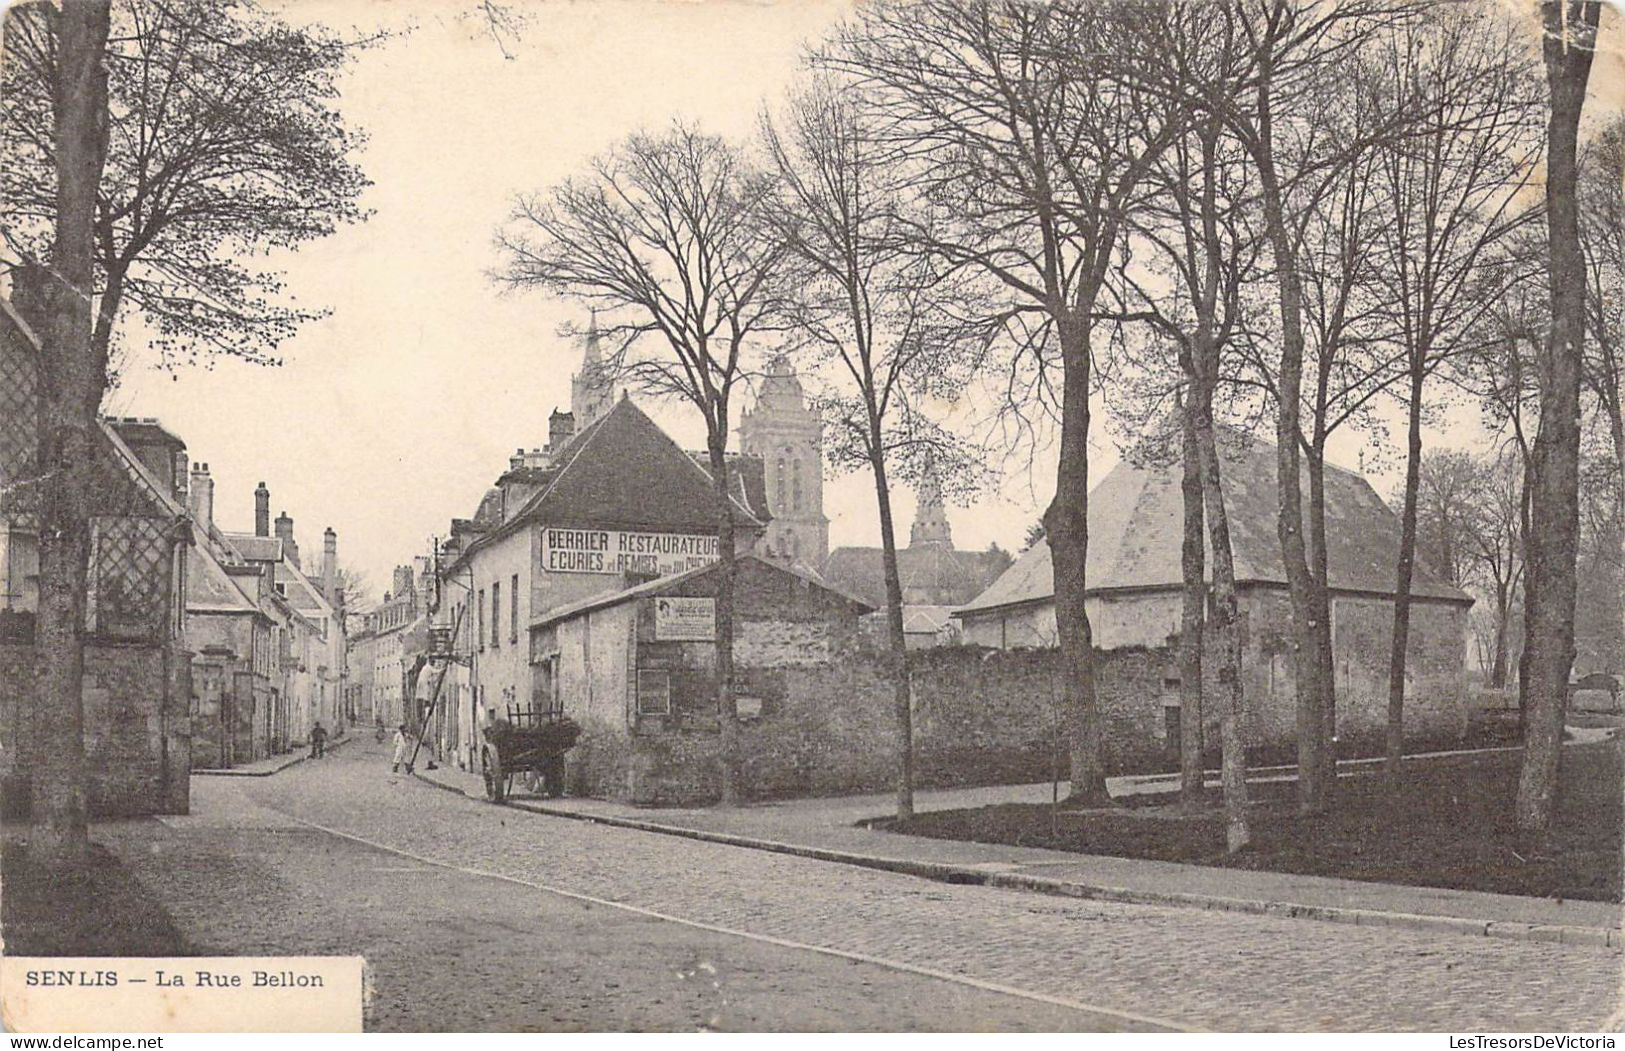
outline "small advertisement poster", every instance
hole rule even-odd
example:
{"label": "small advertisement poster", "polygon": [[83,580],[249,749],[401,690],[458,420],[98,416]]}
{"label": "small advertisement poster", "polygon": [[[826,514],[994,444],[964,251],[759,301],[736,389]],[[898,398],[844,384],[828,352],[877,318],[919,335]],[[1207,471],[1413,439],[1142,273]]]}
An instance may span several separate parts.
{"label": "small advertisement poster", "polygon": [[714,641],[716,629],[715,600],[709,597],[659,597],[655,600],[655,639],[663,641]]}

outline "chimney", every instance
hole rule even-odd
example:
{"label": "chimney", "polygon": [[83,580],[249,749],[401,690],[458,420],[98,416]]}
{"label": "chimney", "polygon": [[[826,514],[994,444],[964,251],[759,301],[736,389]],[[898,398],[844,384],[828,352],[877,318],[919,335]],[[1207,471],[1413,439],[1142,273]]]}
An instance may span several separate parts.
{"label": "chimney", "polygon": [[213,497],[213,483],[207,463],[193,464],[190,473],[189,510],[196,523],[206,532],[212,526]]}
{"label": "chimney", "polygon": [[395,568],[393,576],[393,593],[397,599],[412,592],[414,588],[414,579],[413,568],[409,565],[402,565]]}
{"label": "chimney", "polygon": [[265,481],[260,481],[255,491],[255,536],[265,537],[270,535],[269,494]]}
{"label": "chimney", "polygon": [[551,414],[549,420],[549,446],[551,451],[556,452],[573,437],[575,429],[575,418],[573,413],[555,409]]}
{"label": "chimney", "polygon": [[522,447],[516,450],[516,454],[510,457],[509,464],[510,469],[519,469],[525,466],[525,451]]}
{"label": "chimney", "polygon": [[321,570],[323,591],[329,603],[335,607],[339,606],[337,570],[337,533],[329,526],[324,532],[324,546]]}
{"label": "chimney", "polygon": [[277,537],[282,540],[285,557],[297,567],[299,563],[298,550],[293,531],[294,521],[284,510],[279,515],[275,523]]}

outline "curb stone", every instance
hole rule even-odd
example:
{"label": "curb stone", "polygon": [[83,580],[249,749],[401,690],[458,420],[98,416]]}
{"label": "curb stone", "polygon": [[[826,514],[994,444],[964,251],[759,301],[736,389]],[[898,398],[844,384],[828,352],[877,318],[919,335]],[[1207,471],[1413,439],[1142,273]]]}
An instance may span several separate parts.
{"label": "curb stone", "polygon": [[[308,751],[301,751],[280,764],[268,770],[250,771],[231,768],[195,768],[190,771],[190,775],[201,776],[232,777],[267,777],[281,772],[310,758]],[[355,735],[350,735],[328,745],[325,750],[329,753],[355,740]]]}
{"label": "curb stone", "polygon": [[[1625,933],[1622,929],[1541,924],[1226,897],[1189,892],[1153,891],[1085,883],[1029,874],[992,871],[977,865],[897,859],[817,847],[802,846],[758,838],[605,815],[590,815],[549,806],[509,801],[510,808],[553,817],[777,853],[907,875],[950,884],[977,885],[1087,900],[1243,913],[1353,925],[1601,948],[1625,948]],[[413,776],[437,788],[483,802],[485,798],[414,772]]]}

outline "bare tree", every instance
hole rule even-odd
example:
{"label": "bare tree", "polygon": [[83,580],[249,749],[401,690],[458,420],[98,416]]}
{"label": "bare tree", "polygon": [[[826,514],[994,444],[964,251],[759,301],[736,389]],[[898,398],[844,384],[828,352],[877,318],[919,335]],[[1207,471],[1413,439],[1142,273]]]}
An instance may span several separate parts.
{"label": "bare tree", "polygon": [[[1148,179],[1157,190],[1133,219],[1137,236],[1156,247],[1151,280],[1132,282],[1158,344],[1173,343],[1178,370],[1184,523],[1182,562],[1185,591],[1181,633],[1181,786],[1186,803],[1198,803],[1202,794],[1203,629],[1210,619],[1220,646],[1219,662],[1222,774],[1229,850],[1236,852],[1251,840],[1246,815],[1245,750],[1242,734],[1245,700],[1240,664],[1240,612],[1214,414],[1225,352],[1248,337],[1248,289],[1264,276],[1257,264],[1263,245],[1254,221],[1257,184],[1246,158],[1211,107],[1191,106],[1179,134],[1160,156]],[[1189,99],[1178,68],[1163,60],[1167,38],[1179,41],[1178,51],[1193,56],[1211,44],[1215,13],[1200,5],[1179,5],[1160,11],[1161,21],[1131,65],[1136,88]],[[1211,615],[1207,614],[1206,549],[1212,549]]]}
{"label": "bare tree", "polygon": [[[1483,466],[1471,452],[1459,450],[1440,450],[1423,453],[1418,466],[1416,493],[1416,552],[1429,564],[1438,568],[1449,582],[1459,587],[1466,587],[1473,579],[1473,536],[1474,518],[1481,495]],[[1395,502],[1405,500],[1403,483]]]}
{"label": "bare tree", "polygon": [[50,251],[43,265],[29,265],[19,286],[19,306],[40,337],[38,428],[40,598],[36,615],[31,757],[32,819],[37,827],[29,845],[46,864],[68,867],[88,848],[83,720],[84,628],[91,538],[90,500],[96,447],[96,416],[106,384],[93,345],[94,231],[97,190],[107,151],[107,78],[104,60],[110,21],[107,0],[84,0],[59,8],[43,3],[9,13],[5,35],[25,20],[41,19],[51,31],[56,59],[50,77],[36,86],[49,99],[47,132],[55,162]]}
{"label": "bare tree", "polygon": [[375,601],[375,593],[370,577],[365,571],[350,565],[340,565],[337,570],[336,587],[342,597],[344,606],[352,610],[369,608]]}
{"label": "bare tree", "polygon": [[1417,549],[1443,570],[1451,582],[1488,600],[1478,606],[1488,610],[1488,625],[1483,642],[1485,668],[1491,688],[1500,689],[1506,685],[1513,612],[1519,599],[1522,570],[1523,504],[1522,497],[1523,457],[1515,441],[1504,441],[1498,451],[1484,456],[1454,449],[1424,453],[1418,471],[1417,502]]}
{"label": "bare tree", "polygon": [[1578,145],[1579,125],[1595,48],[1601,4],[1592,0],[1543,0],[1543,49],[1550,98],[1547,131],[1546,204],[1552,323],[1539,360],[1540,428],[1533,445],[1529,476],[1530,524],[1526,547],[1524,675],[1521,682],[1525,720],[1525,746],[1515,811],[1516,829],[1527,847],[1542,847],[1554,815],[1568,681],[1574,657],[1574,617],[1579,527],[1580,388],[1584,361],[1586,264],[1579,228]]}
{"label": "bare tree", "polygon": [[[853,86],[828,75],[813,78],[792,95],[780,126],[764,115],[762,134],[777,174],[779,193],[773,213],[775,225],[801,268],[792,307],[794,323],[816,353],[832,356],[838,364],[831,394],[823,399],[824,415],[836,424],[829,448],[833,463],[860,462],[872,476],[880,523],[888,641],[888,675],[892,678],[897,729],[897,814],[901,820],[913,815],[912,713],[896,534],[891,502],[891,479],[898,473],[918,479],[927,474],[939,485],[945,466],[975,464],[925,411],[932,399],[951,398],[967,378],[966,340],[951,318],[952,282],[938,279],[928,258],[911,252],[890,148],[876,138],[873,115],[864,113]],[[949,469],[949,477],[963,478],[965,471]]]}
{"label": "bare tree", "polygon": [[604,366],[657,395],[677,397],[691,404],[704,419],[709,467],[715,496],[722,573],[717,600],[716,674],[721,740],[721,791],[724,804],[737,802],[737,716],[732,695],[736,521],[726,451],[734,394],[747,377],[747,345],[782,328],[787,306],[781,294],[790,254],[770,218],[773,188],[727,141],[678,122],[662,133],[635,133],[592,162],[587,176],[563,181],[544,194],[520,197],[511,220],[496,236],[504,262],[497,279],[512,289],[541,289],[571,296],[608,311],[612,322],[604,329],[616,344]]}
{"label": "bare tree", "polygon": [[917,224],[915,244],[947,268],[975,272],[1002,287],[1006,305],[988,321],[1002,327],[1037,373],[1040,390],[1059,390],[1060,441],[1056,493],[1043,519],[1053,556],[1055,605],[1071,741],[1071,801],[1082,804],[1109,803],[1093,673],[1092,634],[1085,606],[1088,535],[1088,447],[1099,312],[1111,305],[1103,294],[1117,266],[1125,214],[1142,190],[1143,175],[1168,136],[1157,108],[1102,73],[1123,50],[1134,17],[1127,8],[1091,0],[1043,6],[1011,0],[887,0],[862,9],[821,56],[826,64],[850,74],[887,116],[888,141],[914,166],[913,187],[926,203],[931,221]]}
{"label": "bare tree", "polygon": [[1336,774],[1329,732],[1333,709],[1328,597],[1306,540],[1300,445],[1309,431],[1302,422],[1309,303],[1304,280],[1304,237],[1327,196],[1336,192],[1348,166],[1362,159],[1375,139],[1394,133],[1390,120],[1372,120],[1352,133],[1342,122],[1336,93],[1347,85],[1348,65],[1381,26],[1408,16],[1403,6],[1376,0],[1222,0],[1210,6],[1216,20],[1201,47],[1170,40],[1165,55],[1176,69],[1189,104],[1216,114],[1253,164],[1259,180],[1259,211],[1275,274],[1279,353],[1272,364],[1277,410],[1278,535],[1293,613],[1299,754],[1299,808],[1306,813],[1325,809]]}
{"label": "bare tree", "polygon": [[1402,353],[1402,400],[1407,416],[1406,465],[1390,659],[1386,747],[1388,771],[1397,774],[1402,760],[1405,693],[1412,585],[1417,545],[1425,390],[1440,365],[1476,339],[1476,317],[1505,290],[1491,285],[1501,269],[1481,267],[1497,245],[1535,214],[1518,205],[1541,152],[1539,86],[1519,28],[1493,10],[1438,10],[1425,24],[1403,23],[1382,36],[1376,49],[1387,59],[1375,68],[1385,88],[1414,105],[1419,116],[1408,134],[1381,141],[1376,147],[1383,221],[1379,230],[1376,275],[1383,288],[1379,306]]}

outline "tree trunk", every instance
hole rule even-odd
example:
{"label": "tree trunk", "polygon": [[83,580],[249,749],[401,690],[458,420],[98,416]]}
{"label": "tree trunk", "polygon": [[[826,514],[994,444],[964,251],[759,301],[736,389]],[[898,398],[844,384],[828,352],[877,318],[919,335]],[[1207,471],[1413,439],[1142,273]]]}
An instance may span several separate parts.
{"label": "tree trunk", "polygon": [[1316,436],[1308,456],[1310,565],[1313,582],[1313,615],[1311,626],[1316,675],[1323,688],[1319,694],[1319,709],[1322,725],[1319,751],[1320,779],[1329,804],[1336,785],[1336,684],[1330,606],[1328,549],[1326,535],[1325,482],[1325,437],[1317,422]]}
{"label": "tree trunk", "polygon": [[[1616,581],[1625,597],[1625,415],[1622,411],[1618,387],[1623,379],[1617,375],[1611,378],[1616,387],[1612,395],[1603,399],[1608,418],[1615,459],[1615,499],[1614,522],[1615,560],[1618,574]],[[1625,647],[1625,601],[1621,602],[1621,645]],[[1617,360],[1610,355],[1610,363]]]}
{"label": "tree trunk", "polygon": [[1493,665],[1490,684],[1493,689],[1503,689],[1506,684],[1507,660],[1507,637],[1510,614],[1510,587],[1498,583]]}
{"label": "tree trunk", "polygon": [[1219,678],[1225,688],[1220,707],[1221,777],[1226,823],[1227,850],[1233,854],[1247,847],[1251,840],[1247,812],[1245,737],[1245,689],[1241,671],[1241,621],[1227,511],[1222,489],[1221,467],[1212,422],[1212,378],[1217,375],[1218,357],[1216,350],[1200,354],[1203,361],[1196,421],[1196,435],[1201,457],[1205,514],[1213,556],[1212,620],[1220,648]]}
{"label": "tree trunk", "polygon": [[1578,493],[1580,390],[1584,326],[1585,263],[1579,235],[1577,201],[1577,134],[1594,48],[1599,4],[1545,0],[1542,5],[1545,27],[1544,54],[1550,92],[1546,193],[1550,263],[1551,327],[1540,367],[1540,426],[1534,444],[1531,478],[1531,523],[1526,560],[1525,717],[1525,747],[1515,811],[1518,836],[1531,850],[1542,847],[1554,816],[1568,681],[1575,653],[1574,620],[1579,524]]}
{"label": "tree trunk", "polygon": [[92,343],[93,229],[98,188],[105,159],[107,128],[107,78],[104,59],[110,21],[108,0],[80,0],[48,14],[55,22],[58,50],[54,102],[57,173],[56,224],[48,272],[32,272],[34,318],[42,340],[38,412],[40,491],[39,603],[36,618],[32,748],[29,764],[34,830],[30,847],[49,863],[66,864],[83,855],[87,844],[83,709],[84,636],[91,538],[90,496],[96,443],[97,415],[106,385],[106,363],[95,354]]}
{"label": "tree trunk", "polygon": [[1260,90],[1265,138],[1254,158],[1259,162],[1264,217],[1274,260],[1281,324],[1281,354],[1276,427],[1278,515],[1277,530],[1291,603],[1294,631],[1293,648],[1298,746],[1298,809],[1307,815],[1325,810],[1328,787],[1323,779],[1325,743],[1322,699],[1330,685],[1322,681],[1315,628],[1317,612],[1316,586],[1309,568],[1305,544],[1299,449],[1304,334],[1302,323],[1302,287],[1295,263],[1296,255],[1268,139],[1268,88]]}
{"label": "tree trunk", "polygon": [[1401,521],[1400,549],[1398,558],[1389,675],[1389,690],[1386,735],[1386,770],[1397,777],[1403,761],[1404,733],[1404,709],[1413,571],[1416,552],[1420,462],[1422,451],[1421,417],[1423,385],[1423,374],[1413,362],[1409,395],[1406,470]]}
{"label": "tree trunk", "polygon": [[1093,671],[1092,633],[1085,604],[1088,527],[1087,523],[1090,356],[1088,321],[1065,309],[1055,311],[1064,361],[1062,420],[1056,494],[1043,519],[1052,554],[1056,622],[1063,667],[1063,696],[1070,723],[1070,803],[1081,806],[1110,805],[1105,776]]}
{"label": "tree trunk", "polygon": [[719,512],[718,525],[719,557],[722,567],[716,597],[716,659],[715,663],[720,746],[719,765],[720,802],[724,806],[735,806],[741,800],[738,782],[738,726],[734,695],[733,645],[734,637],[734,606],[737,563],[735,548],[735,522],[732,514],[725,446],[726,425],[708,434],[708,455]]}
{"label": "tree trunk", "polygon": [[913,816],[913,761],[911,693],[908,674],[901,587],[893,516],[878,420],[871,420],[870,433],[871,462],[881,529],[884,581],[887,595],[888,671],[892,678],[897,735],[897,818],[903,820]]}
{"label": "tree trunk", "polygon": [[1181,562],[1184,593],[1179,654],[1180,680],[1180,769],[1181,799],[1187,809],[1200,808],[1204,793],[1203,746],[1203,644],[1204,608],[1206,600],[1202,463],[1197,417],[1201,410],[1194,384],[1190,384],[1181,410],[1183,526]]}

